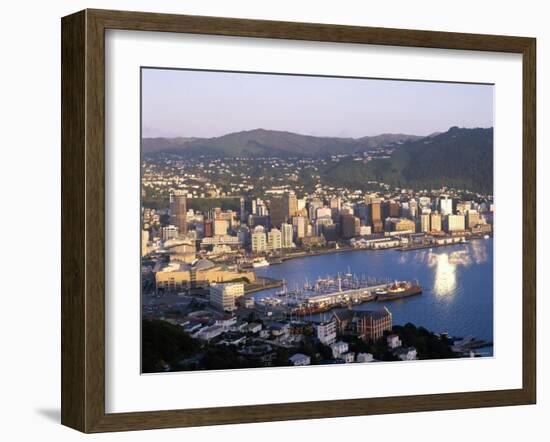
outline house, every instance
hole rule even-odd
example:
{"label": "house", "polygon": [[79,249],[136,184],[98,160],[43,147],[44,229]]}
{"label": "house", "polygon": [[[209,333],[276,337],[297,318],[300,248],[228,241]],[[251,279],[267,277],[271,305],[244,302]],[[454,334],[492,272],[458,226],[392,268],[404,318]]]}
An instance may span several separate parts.
{"label": "house", "polygon": [[383,310],[369,311],[363,311],[359,312],[349,309],[337,311],[333,312],[331,319],[336,325],[337,333],[341,335],[347,333],[356,334],[360,336],[366,341],[374,341],[382,337],[385,331],[391,331],[392,327],[392,314],[385,306]]}
{"label": "house", "polygon": [[369,353],[358,353],[356,359],[356,360],[358,363],[369,362],[373,362],[373,355]]}
{"label": "house", "polygon": [[395,349],[401,347],[402,343],[398,335],[396,334],[392,334],[388,336],[387,337],[387,344],[390,349]]}
{"label": "house", "polygon": [[349,350],[349,346],[348,343],[341,341],[334,343],[330,345],[332,352],[333,357],[336,359],[340,358],[341,355]]}
{"label": "house", "polygon": [[396,349],[393,353],[400,359],[403,361],[407,361],[416,360],[417,358],[417,350],[413,347],[409,347],[407,348],[400,348]]}
{"label": "house", "polygon": [[355,353],[351,352],[346,352],[341,354],[340,355],[340,359],[341,359],[346,363],[353,363],[355,359]]}
{"label": "house", "polygon": [[208,326],[204,327],[197,332],[195,333],[194,337],[198,338],[199,339],[208,341],[224,333],[224,327],[220,325],[211,325],[213,326]]}
{"label": "house", "polygon": [[262,324],[258,323],[249,323],[246,329],[247,332],[255,334],[258,333],[262,330]]}
{"label": "house", "polygon": [[297,353],[290,357],[289,360],[294,366],[305,366],[310,365],[312,359],[308,356],[300,353]]}

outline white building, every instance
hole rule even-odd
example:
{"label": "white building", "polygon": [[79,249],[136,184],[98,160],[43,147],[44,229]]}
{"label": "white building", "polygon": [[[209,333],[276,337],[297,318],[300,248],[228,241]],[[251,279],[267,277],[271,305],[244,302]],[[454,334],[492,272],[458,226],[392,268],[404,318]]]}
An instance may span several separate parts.
{"label": "white building", "polygon": [[329,322],[316,325],[316,335],[320,342],[326,345],[332,345],[336,340],[337,333],[336,324],[334,320]]}
{"label": "white building", "polygon": [[340,359],[341,359],[346,363],[353,363],[355,360],[355,353],[351,352],[345,352],[340,355]]}
{"label": "white building", "polygon": [[228,283],[212,284],[210,287],[210,304],[215,308],[222,311],[234,311],[236,307],[236,303],[235,302],[236,298],[244,295],[244,284],[241,282],[237,283]]}
{"label": "white building", "polygon": [[390,349],[393,349],[401,347],[402,343],[398,335],[394,334],[392,334],[387,337],[387,344]]}
{"label": "white building", "polygon": [[440,199],[440,212],[442,216],[451,215],[453,212],[453,200],[447,195],[442,195]]}
{"label": "white building", "polygon": [[447,231],[451,232],[454,231],[458,231],[465,230],[465,216],[463,215],[452,215],[452,214],[447,216]]}
{"label": "white building", "polygon": [[199,330],[194,336],[195,337],[202,340],[210,340],[220,335],[225,331],[223,327],[224,326],[217,325],[213,325],[211,326],[205,327]]}
{"label": "white building", "polygon": [[267,237],[267,249],[270,250],[274,251],[279,250],[282,248],[282,237],[281,232],[279,229],[273,228],[268,232]]}
{"label": "white building", "polygon": [[251,238],[251,245],[253,253],[259,253],[267,251],[267,241],[263,226],[256,226],[253,231]]}
{"label": "white building", "polygon": [[281,226],[281,242],[282,248],[286,248],[285,249],[294,247],[293,246],[293,234],[294,234],[292,225],[287,223],[282,223]]}
{"label": "white building", "polygon": [[398,357],[403,361],[407,361],[416,360],[417,358],[417,350],[413,347],[409,347],[407,348],[402,348],[395,350],[394,354]]}
{"label": "white building", "polygon": [[290,357],[289,360],[294,366],[306,366],[311,364],[311,359],[309,356],[299,353],[297,353]]}
{"label": "white building", "polygon": [[337,359],[344,353],[348,352],[349,348],[348,343],[341,341],[334,343],[330,345],[332,352],[334,358]]}
{"label": "white building", "polygon": [[162,228],[162,240],[163,242],[167,241],[171,239],[174,239],[178,237],[178,230],[177,226],[169,225]]}
{"label": "white building", "polygon": [[141,255],[142,257],[146,255],[147,255],[148,251],[149,231],[145,230],[142,230],[141,237]]}
{"label": "white building", "polygon": [[356,360],[358,363],[369,362],[373,362],[373,355],[369,353],[358,353],[356,359]]}

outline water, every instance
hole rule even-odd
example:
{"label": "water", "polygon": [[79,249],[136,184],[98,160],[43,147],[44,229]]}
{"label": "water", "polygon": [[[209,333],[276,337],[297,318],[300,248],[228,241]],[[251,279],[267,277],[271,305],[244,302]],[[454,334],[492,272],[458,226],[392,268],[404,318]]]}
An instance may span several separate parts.
{"label": "water", "polygon": [[[279,279],[286,279],[289,290],[303,287],[306,277],[311,284],[319,277],[349,272],[382,279],[399,280],[417,280],[423,288],[423,294],[399,300],[380,302],[368,302],[353,308],[357,310],[369,310],[380,309],[386,306],[393,313],[393,323],[402,325],[409,322],[435,332],[447,332],[453,336],[471,336],[493,342],[493,239],[486,240],[474,240],[469,243],[415,251],[401,252],[395,250],[363,251],[344,252],[290,260],[283,264],[257,269],[258,275]],[[254,294],[256,299],[262,298],[275,290],[268,290]]]}

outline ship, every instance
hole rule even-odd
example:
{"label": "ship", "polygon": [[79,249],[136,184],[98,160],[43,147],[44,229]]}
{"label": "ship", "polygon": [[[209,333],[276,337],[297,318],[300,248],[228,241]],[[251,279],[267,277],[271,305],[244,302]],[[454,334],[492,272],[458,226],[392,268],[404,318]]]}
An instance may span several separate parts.
{"label": "ship", "polygon": [[269,266],[270,264],[265,258],[261,258],[261,259],[254,260],[252,263],[252,267],[255,268],[260,268]]}
{"label": "ship", "polygon": [[416,281],[415,283],[407,281],[397,281],[387,286],[388,287],[384,289],[379,289],[374,292],[375,297],[376,301],[387,301],[404,298],[422,293],[422,287]]}

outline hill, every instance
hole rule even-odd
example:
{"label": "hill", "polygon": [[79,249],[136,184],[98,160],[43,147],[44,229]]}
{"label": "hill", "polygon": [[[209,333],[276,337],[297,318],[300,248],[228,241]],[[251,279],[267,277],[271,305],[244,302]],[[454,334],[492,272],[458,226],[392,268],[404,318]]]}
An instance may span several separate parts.
{"label": "hill", "polygon": [[414,135],[398,134],[385,134],[369,137],[358,138],[318,137],[287,132],[261,129],[238,132],[214,138],[143,138],[142,143],[143,153],[166,152],[172,152],[187,156],[209,155],[220,157],[237,157],[241,156],[262,157],[290,157],[294,156],[305,157],[310,157],[359,152],[387,145],[422,138]]}
{"label": "hill", "polygon": [[399,146],[390,158],[372,160],[366,164],[352,160],[340,162],[326,169],[323,174],[328,182],[337,186],[365,187],[367,181],[374,180],[401,187],[426,188],[454,187],[492,194],[493,190],[493,129],[476,128],[470,129],[452,127],[446,132],[417,140],[406,141]]}

